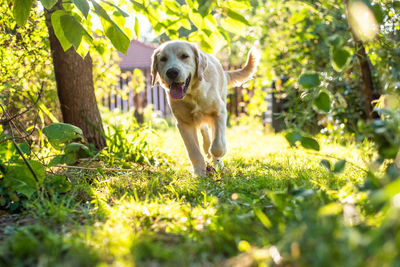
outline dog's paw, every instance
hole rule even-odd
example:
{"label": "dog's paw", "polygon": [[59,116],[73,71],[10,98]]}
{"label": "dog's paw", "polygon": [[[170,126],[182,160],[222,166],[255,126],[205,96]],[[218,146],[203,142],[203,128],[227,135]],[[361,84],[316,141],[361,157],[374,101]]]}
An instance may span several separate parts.
{"label": "dog's paw", "polygon": [[211,165],[209,164],[207,164],[206,170],[208,178],[209,177],[213,176],[212,175],[217,173],[216,169]]}
{"label": "dog's paw", "polygon": [[207,167],[203,168],[197,168],[193,170],[195,176],[200,177],[206,177],[208,176]]}

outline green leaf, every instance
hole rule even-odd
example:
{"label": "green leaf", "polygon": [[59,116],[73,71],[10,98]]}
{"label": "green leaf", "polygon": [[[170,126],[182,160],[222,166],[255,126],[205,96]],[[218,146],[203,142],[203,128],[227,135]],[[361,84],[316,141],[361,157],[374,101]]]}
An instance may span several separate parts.
{"label": "green leaf", "polygon": [[194,26],[195,26],[199,29],[202,29],[204,26],[204,20],[203,22],[204,18],[199,14],[194,12],[190,14],[190,19]]}
{"label": "green leaf", "polygon": [[213,51],[213,47],[211,43],[208,40],[208,38],[203,38],[200,43],[201,48],[205,51],[209,53],[211,53]]}
{"label": "green leaf", "polygon": [[337,173],[335,174],[343,172],[344,168],[345,168],[346,160],[342,160],[344,159],[337,161],[334,166],[333,173]]}
{"label": "green leaf", "polygon": [[303,136],[301,142],[302,146],[307,149],[312,149],[318,151],[320,150],[320,148],[319,144],[315,139],[308,137]]}
{"label": "green leaf", "polygon": [[87,0],[73,0],[73,2],[75,5],[81,12],[85,17],[86,18],[87,18],[89,11],[90,8],[88,3]]}
{"label": "green leaf", "polygon": [[245,35],[246,29],[247,26],[244,24],[238,21],[231,18],[228,18],[221,21],[220,24],[222,27],[224,29],[229,32],[233,33],[239,36]]}
{"label": "green leaf", "polygon": [[[33,175],[28,167],[24,161],[20,160],[12,164],[7,167],[6,172],[4,179],[5,186],[11,190],[11,191],[15,191],[24,195],[29,198],[31,197],[33,193],[37,191],[37,183]],[[39,182],[43,182],[45,175],[45,171],[44,167],[40,162],[36,161],[29,161],[29,162],[39,181]]]}
{"label": "green leaf", "polygon": [[210,14],[208,15],[204,18],[204,22],[205,24],[207,29],[214,31],[218,28],[217,27],[218,24],[215,18]]}
{"label": "green leaf", "polygon": [[287,208],[287,203],[288,197],[286,192],[280,191],[273,191],[275,192],[270,191],[266,193],[268,197],[276,208],[281,211],[282,211]]}
{"label": "green leaf", "polygon": [[221,4],[225,5],[233,9],[238,10],[247,10],[251,8],[251,1],[223,1]]}
{"label": "green leaf", "polygon": [[226,41],[227,42],[227,46],[230,47],[231,45],[230,37],[227,31],[221,27],[218,27],[219,32],[220,32]]}
{"label": "green leaf", "polygon": [[64,193],[68,192],[71,188],[71,183],[63,176],[49,176],[47,179],[48,184],[57,192],[60,193]]}
{"label": "green leaf", "polygon": [[128,14],[119,7],[116,5],[108,1],[103,1],[105,0],[101,1],[117,9],[120,14],[124,17],[129,17],[129,14]]}
{"label": "green leaf", "polygon": [[14,3],[13,10],[13,14],[17,24],[22,27],[26,22],[29,16],[30,11],[33,5],[33,0],[15,0]]}
{"label": "green leaf", "polygon": [[342,46],[342,45],[344,42],[343,38],[339,34],[335,34],[330,36],[326,39],[325,38],[325,43],[330,46],[338,47]]}
{"label": "green leaf", "polygon": [[45,8],[49,10],[50,9],[57,3],[57,0],[40,0],[40,1]]}
{"label": "green leaf", "polygon": [[[12,141],[7,141],[0,143],[0,156],[1,162],[9,161],[13,156],[17,153]],[[8,136],[6,135],[2,135],[3,137],[8,138]]]}
{"label": "green leaf", "polygon": [[204,17],[208,15],[209,14],[214,3],[214,1],[206,0],[198,0],[199,4],[198,12]]}
{"label": "green leaf", "polygon": [[115,48],[119,51],[125,54],[126,54],[128,48],[130,44],[130,40],[128,36],[115,24],[108,15],[106,11],[97,3],[95,1],[91,1],[95,9],[95,13],[100,16],[100,18],[103,28],[103,30],[105,34],[110,40]]}
{"label": "green leaf", "polygon": [[320,161],[320,164],[326,168],[330,171],[331,171],[331,166],[329,161],[325,159],[324,159]]}
{"label": "green leaf", "polygon": [[257,208],[254,208],[254,212],[255,214],[266,228],[268,228],[268,229],[272,227],[272,224],[268,217],[263,213],[261,209]]}
{"label": "green leaf", "polygon": [[185,0],[186,3],[191,9],[195,8],[193,1],[194,0]]}
{"label": "green leaf", "polygon": [[90,45],[91,45],[93,40],[92,37],[87,34],[84,34],[80,44],[78,48],[77,50],[76,48],[76,52],[83,58],[88,54],[90,49]]}
{"label": "green leaf", "polygon": [[317,73],[303,73],[299,78],[299,83],[302,87],[306,89],[310,89],[316,87],[320,85],[320,81],[319,76]]}
{"label": "green leaf", "polygon": [[102,6],[95,1],[91,0],[93,1],[91,1],[95,9],[95,13],[99,16],[111,22],[112,22],[111,18],[109,16]]}
{"label": "green leaf", "polygon": [[192,27],[191,26],[191,22],[187,19],[183,19],[179,21],[181,22],[180,23],[182,27],[190,31]]}
{"label": "green leaf", "polygon": [[352,52],[349,48],[345,47],[332,47],[330,51],[330,54],[331,64],[334,69],[339,72],[340,71],[349,64],[352,58]]}
{"label": "green leaf", "polygon": [[77,19],[70,15],[66,14],[60,17],[60,19],[61,25],[63,29],[64,34],[68,41],[73,45],[75,49],[79,49],[78,48],[81,42],[84,31],[83,27]]}
{"label": "green leaf", "polygon": [[61,149],[61,145],[62,145],[66,142],[68,142],[78,138],[83,138],[82,134],[83,134],[81,129],[77,127],[70,124],[62,123],[53,123],[43,129],[43,133],[45,134],[49,141],[52,146],[57,149]]}
{"label": "green leaf", "polygon": [[20,149],[24,154],[29,154],[31,150],[29,144],[27,142],[23,142],[23,143],[18,144],[18,146]]}
{"label": "green leaf", "polygon": [[393,8],[397,11],[399,11],[400,9],[400,1],[396,0],[398,1],[394,1],[393,4]]}
{"label": "green leaf", "polygon": [[177,1],[173,0],[163,0],[163,2],[168,11],[167,10],[168,14],[171,14],[176,15],[181,13],[181,7]]}
{"label": "green leaf", "polygon": [[77,159],[87,157],[89,156],[89,148],[83,144],[82,143],[72,142],[74,143],[67,144],[64,149],[64,153],[67,154],[71,154],[75,156],[76,158]]}
{"label": "green leaf", "polygon": [[382,24],[384,20],[384,18],[385,16],[381,7],[379,4],[374,4],[371,8],[372,12],[373,12],[377,22],[380,24]]}
{"label": "green leaf", "polygon": [[64,51],[67,51],[72,45],[65,36],[62,25],[61,24],[60,17],[68,13],[65,13],[67,12],[60,10],[58,10],[51,14],[51,21],[54,32],[62,47]]}
{"label": "green leaf", "polygon": [[318,215],[321,216],[328,216],[335,215],[339,214],[342,210],[342,206],[338,203],[331,203],[321,207],[318,211]]}
{"label": "green leaf", "polygon": [[56,156],[52,159],[51,160],[48,165],[49,167],[62,164],[71,164],[75,163],[77,159],[75,155],[68,154],[66,155],[58,155]]}
{"label": "green leaf", "polygon": [[296,131],[291,131],[293,132],[288,132],[285,136],[286,140],[289,142],[290,146],[295,146],[295,145],[297,141],[301,141],[302,139],[302,137],[300,133]]}
{"label": "green leaf", "polygon": [[318,95],[314,98],[312,103],[313,107],[316,111],[326,113],[330,111],[331,107],[331,101],[329,93],[325,91],[320,91]]}
{"label": "green leaf", "polygon": [[209,37],[212,35],[213,31],[212,31],[208,29],[205,28],[201,30]]}
{"label": "green leaf", "polygon": [[139,39],[140,35],[140,31],[138,18],[136,16],[135,20],[135,24],[134,29],[136,37],[136,39]]}
{"label": "green leaf", "polygon": [[121,31],[119,27],[105,19],[101,18],[100,18],[105,34],[110,40],[114,47],[119,51],[125,55],[130,44],[130,41],[126,34]]}
{"label": "green leaf", "polygon": [[133,5],[133,9],[138,12],[145,10],[146,10],[146,7],[142,4],[137,1],[131,0],[130,1]]}
{"label": "green leaf", "polygon": [[238,21],[248,26],[250,26],[250,24],[245,17],[233,10],[229,8],[227,8],[227,16],[233,19],[234,20]]}

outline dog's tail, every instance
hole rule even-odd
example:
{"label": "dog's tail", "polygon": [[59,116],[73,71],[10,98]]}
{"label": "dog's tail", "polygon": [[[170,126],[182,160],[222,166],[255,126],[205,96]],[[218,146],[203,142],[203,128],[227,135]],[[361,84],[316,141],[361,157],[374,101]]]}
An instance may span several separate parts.
{"label": "dog's tail", "polygon": [[253,47],[249,52],[246,63],[244,67],[240,69],[231,71],[226,71],[225,74],[227,78],[228,82],[228,86],[239,86],[245,82],[251,79],[255,72],[256,72],[260,57],[259,52],[256,48]]}

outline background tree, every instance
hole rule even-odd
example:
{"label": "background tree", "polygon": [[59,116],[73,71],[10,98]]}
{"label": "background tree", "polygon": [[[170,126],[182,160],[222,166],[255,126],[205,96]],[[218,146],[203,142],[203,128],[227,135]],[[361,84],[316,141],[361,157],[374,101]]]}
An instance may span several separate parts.
{"label": "background tree", "polygon": [[64,10],[61,0],[50,10],[46,10],[45,13],[54,67],[55,76],[57,84],[57,90],[64,122],[72,124],[81,128],[85,136],[89,143],[93,143],[98,149],[104,148],[106,145],[105,137],[101,134],[104,132],[100,113],[98,108],[94,91],[92,70],[93,68],[92,60],[89,53],[83,58],[72,47],[65,51],[58,40],[51,22],[51,17],[57,10]]}

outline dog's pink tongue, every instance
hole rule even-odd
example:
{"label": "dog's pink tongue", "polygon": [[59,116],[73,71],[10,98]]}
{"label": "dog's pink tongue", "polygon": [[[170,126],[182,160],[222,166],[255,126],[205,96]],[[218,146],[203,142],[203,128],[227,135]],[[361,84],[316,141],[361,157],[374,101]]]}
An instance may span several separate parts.
{"label": "dog's pink tongue", "polygon": [[173,83],[170,88],[170,94],[172,98],[177,99],[182,99],[184,96],[184,83]]}

